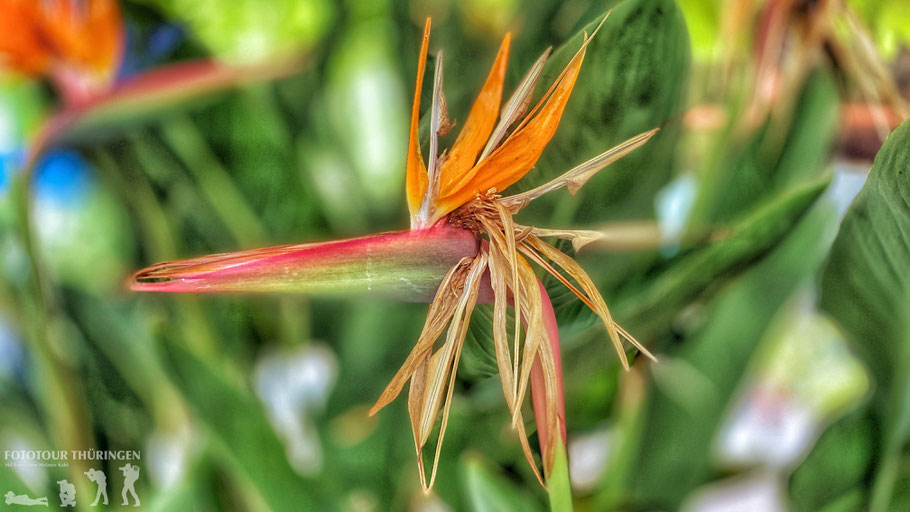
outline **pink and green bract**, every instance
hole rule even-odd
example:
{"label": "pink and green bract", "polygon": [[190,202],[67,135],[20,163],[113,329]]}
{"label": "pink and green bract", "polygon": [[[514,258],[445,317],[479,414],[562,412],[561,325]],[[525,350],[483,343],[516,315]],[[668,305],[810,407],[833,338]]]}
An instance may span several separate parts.
{"label": "pink and green bract", "polygon": [[[530,263],[538,265],[565,285],[599,316],[625,368],[629,367],[622,341],[626,340],[647,356],[654,357],[613,319],[594,283],[573,259],[541,239],[546,238],[569,239],[576,250],[601,236],[595,231],[546,229],[519,224],[512,217],[534,199],[565,186],[572,194],[602,168],[649,141],[657,128],[636,136],[575,167],[550,182],[520,194],[503,197],[502,192],[529,172],[554,134],[578,76],[588,44],[600,26],[591,34],[540,100],[529,110],[532,94],[549,55],[548,49],[535,63],[503,104],[502,91],[511,38],[506,33],[490,72],[451,149],[440,152],[437,139],[451,128],[443,92],[443,52],[438,52],[435,63],[427,162],[418,139],[420,100],[430,29],[428,18],[419,56],[408,146],[406,196],[411,218],[411,230],[331,242],[282,246],[157,264],[134,274],[131,286],[134,290],[172,292],[307,292],[316,294],[374,292],[405,301],[430,302],[429,311],[418,341],[369,414],[374,414],[397,397],[408,383],[408,404],[421,484],[428,490],[433,484],[448,418],[456,371],[472,311],[478,303],[493,303],[492,341],[505,399],[527,461],[541,483],[552,468],[558,447],[565,444],[565,420],[557,325],[551,302]],[[544,477],[529,446],[522,406],[530,385]],[[431,475],[426,476],[423,451],[439,422]],[[520,321],[509,322],[507,310],[512,307]]]}
{"label": "pink and green bract", "polygon": [[467,230],[440,225],[426,230],[393,232],[325,243],[297,244],[203,257],[154,265],[136,274],[132,288],[143,291],[180,292],[302,292],[317,294],[343,294],[375,292],[401,301],[426,302],[432,299],[441,277],[464,257],[475,255],[479,248],[479,241]]}

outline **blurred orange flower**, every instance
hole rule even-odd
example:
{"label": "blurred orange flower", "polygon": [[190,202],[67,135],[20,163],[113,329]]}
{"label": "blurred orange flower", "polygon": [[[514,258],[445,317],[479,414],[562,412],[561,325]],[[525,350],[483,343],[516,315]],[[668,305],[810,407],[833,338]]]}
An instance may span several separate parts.
{"label": "blurred orange flower", "polygon": [[33,77],[47,77],[53,81],[68,102],[80,102],[93,94],[110,87],[114,79],[121,60],[124,40],[121,13],[115,0],[0,0],[0,69],[9,69]]}

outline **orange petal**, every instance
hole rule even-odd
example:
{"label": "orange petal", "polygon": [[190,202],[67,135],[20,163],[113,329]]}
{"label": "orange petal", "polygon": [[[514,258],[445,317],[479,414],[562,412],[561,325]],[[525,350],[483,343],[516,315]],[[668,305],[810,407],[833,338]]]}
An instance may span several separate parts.
{"label": "orange petal", "polygon": [[510,34],[507,33],[502,41],[498,54],[485,83],[474,103],[467,119],[441,170],[440,183],[441,187],[440,195],[444,196],[453,192],[470,180],[471,175],[467,172],[473,168],[477,157],[484,147],[494,127],[498,116],[510,44]]}
{"label": "orange petal", "polygon": [[43,41],[42,35],[35,24],[39,6],[29,1],[15,0],[0,0],[0,57],[0,68],[14,69],[21,73],[34,76],[47,72],[50,65],[50,59],[49,50]]}
{"label": "orange petal", "polygon": [[427,18],[420,52],[412,111],[406,169],[406,193],[410,213],[413,220],[419,209],[427,186],[428,179],[426,168],[421,153],[418,138],[418,134],[420,99],[430,31],[431,19]]}
{"label": "orange petal", "polygon": [[123,43],[123,25],[118,5],[115,0],[88,0],[80,5],[70,0],[48,0],[41,2],[30,0],[0,0],[0,64],[30,75],[47,74],[55,68],[65,68],[71,71],[89,71],[107,83],[115,74],[121,57]]}
{"label": "orange petal", "polygon": [[549,97],[532,112],[533,118],[525,120],[520,126],[502,145],[476,166],[470,181],[460,188],[437,200],[435,215],[440,218],[446,214],[493,188],[500,192],[520,179],[535,165],[544,148],[553,136],[572,91],[583,61],[584,49],[570,62],[559,81],[555,84]]}
{"label": "orange petal", "polygon": [[94,0],[90,5],[87,17],[85,29],[87,33],[94,34],[94,41],[87,44],[91,39],[83,36],[80,58],[90,67],[99,72],[115,74],[121,60],[124,41],[122,18],[117,2],[113,0]]}
{"label": "orange petal", "polygon": [[89,0],[83,9],[77,9],[73,2],[62,0],[53,0],[45,4],[43,15],[43,29],[48,41],[53,47],[58,59],[72,66],[86,69],[110,77],[115,73],[120,60],[123,41],[123,31],[121,15],[117,3],[113,0]]}

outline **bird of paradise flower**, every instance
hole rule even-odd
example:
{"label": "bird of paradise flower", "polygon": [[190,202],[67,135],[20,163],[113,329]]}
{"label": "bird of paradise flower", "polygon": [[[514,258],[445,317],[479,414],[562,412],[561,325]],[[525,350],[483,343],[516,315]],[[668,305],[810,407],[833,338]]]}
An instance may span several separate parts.
{"label": "bird of paradise flower", "polygon": [[0,0],[0,72],[11,72],[31,78],[47,80],[58,94],[60,105],[30,143],[30,157],[25,169],[30,171],[35,159],[50,146],[87,132],[95,136],[99,128],[133,123],[146,117],[158,116],[169,107],[242,83],[279,77],[299,69],[302,60],[296,57],[276,59],[242,67],[224,65],[208,58],[162,66],[128,77],[119,76],[124,57],[126,36],[122,14],[117,0]]}
{"label": "bird of paradise flower", "polygon": [[117,3],[112,0],[91,0],[84,2],[56,0],[38,2],[26,0],[2,0],[0,6],[3,13],[0,22],[0,62],[29,76],[50,78],[68,104],[80,103],[110,86],[114,79],[122,56],[124,43],[122,20]]}
{"label": "bird of paradise flower", "polygon": [[[518,194],[503,197],[502,193],[531,170],[555,132],[581,68],[587,46],[606,19],[606,15],[542,97],[529,111],[532,94],[549,55],[549,49],[535,62],[500,109],[504,79],[511,38],[506,34],[487,78],[451,150],[439,152],[438,139],[452,128],[443,91],[443,51],[436,54],[427,162],[423,158],[418,134],[420,99],[431,24],[427,19],[418,64],[406,165],[406,194],[412,229],[334,242],[280,246],[157,264],[135,273],[130,284],[135,291],[208,292],[294,291],[321,292],[381,291],[403,300],[431,302],[424,327],[412,351],[371,410],[372,415],[394,400],[410,380],[408,404],[421,484],[426,491],[433,486],[447,424],[458,364],[472,311],[479,302],[493,302],[493,345],[505,398],[526,459],[541,484],[552,468],[558,444],[565,444],[565,419],[556,321],[550,300],[529,262],[535,263],[560,281],[600,317],[625,369],[628,365],[623,339],[653,360],[654,356],[614,320],[594,283],[578,263],[542,238],[568,239],[576,250],[602,236],[596,231],[546,229],[517,223],[512,217],[533,200],[564,187],[573,194],[601,169],[649,141],[658,128],[639,134],[573,168],[548,183]],[[541,452],[543,477],[529,444],[521,407],[530,384]],[[432,469],[427,480],[423,453],[441,413]],[[510,305],[517,313],[511,334],[506,313]]]}

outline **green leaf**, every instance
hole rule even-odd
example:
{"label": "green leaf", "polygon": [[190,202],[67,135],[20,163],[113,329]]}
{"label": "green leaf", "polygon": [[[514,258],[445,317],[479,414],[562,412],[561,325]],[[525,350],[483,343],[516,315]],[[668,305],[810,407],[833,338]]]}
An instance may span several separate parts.
{"label": "green leaf", "polygon": [[761,257],[789,236],[790,232],[804,217],[828,185],[828,178],[802,187],[762,205],[751,215],[734,225],[726,236],[718,241],[673,259],[658,273],[640,286],[629,286],[629,291],[615,299],[615,308],[618,316],[631,325],[642,326],[647,331],[640,333],[645,336],[666,327],[671,320],[680,310],[703,294],[719,278],[728,277],[747,269],[749,264]]}
{"label": "green leaf", "polygon": [[680,7],[684,14],[688,25],[691,29],[692,43],[696,58],[700,61],[711,61],[719,45],[727,46],[731,43],[721,38],[721,18],[724,6],[723,0],[679,0]]}
{"label": "green leaf", "polygon": [[[631,472],[622,467],[618,474],[630,474],[631,499],[643,506],[661,509],[678,509],[681,502],[694,488],[710,476],[710,458],[713,439],[733,392],[764,333],[783,305],[799,287],[805,285],[822,262],[834,233],[836,218],[834,205],[829,201],[821,201],[801,220],[787,237],[769,254],[725,288],[708,306],[705,325],[692,337],[662,358],[661,362],[651,368],[654,379],[641,438],[642,442]],[[682,385],[694,392],[684,394],[674,393]]]}
{"label": "green leaf", "polygon": [[[45,439],[36,439],[42,431],[41,426],[31,417],[32,413],[27,409],[28,405],[17,396],[6,393],[1,393],[0,397],[3,401],[3,416],[0,420],[0,432],[4,433],[0,439],[0,451],[17,450],[24,449],[22,444],[14,445],[17,440],[20,444],[23,438],[27,439],[29,443],[40,442],[41,444],[29,444],[27,449],[57,449],[48,445]],[[30,490],[14,468],[14,464],[27,464],[27,461],[18,461],[6,457],[4,452],[4,462],[0,467],[0,492],[4,493],[11,490],[19,494]]]}
{"label": "green leaf", "polygon": [[[493,314],[493,306],[488,304],[481,304],[474,309],[465,339],[459,371],[462,377],[477,379],[486,378],[498,375],[499,369],[497,365],[492,336]],[[510,307],[507,311],[507,332],[511,333],[514,325],[514,310]]]}
{"label": "green leaf", "polygon": [[490,468],[479,455],[471,454],[463,458],[460,475],[465,495],[465,501],[472,512],[509,512],[519,510],[525,512],[535,512],[541,509],[525,491]]}
{"label": "green leaf", "polygon": [[827,70],[821,69],[810,74],[797,100],[790,127],[771,177],[774,190],[783,190],[816,179],[827,165],[832,147],[839,136],[840,124],[840,97],[834,77]]}
{"label": "green leaf", "polygon": [[888,510],[906,444],[910,437],[910,402],[907,391],[910,384],[910,277],[907,270],[910,266],[910,122],[904,122],[888,138],[876,158],[867,182],[844,218],[823,276],[821,304],[849,333],[858,352],[870,366],[877,385],[867,412],[875,423],[873,440],[879,452],[876,467],[869,467],[874,479],[870,508],[873,512]]}
{"label": "green leaf", "polygon": [[287,460],[284,447],[276,436],[267,419],[261,405],[249,391],[229,382],[205,362],[179,344],[169,344],[171,362],[177,375],[176,382],[198,418],[208,429],[217,441],[217,445],[234,471],[248,480],[271,510],[280,511],[319,510],[333,510],[312,484],[297,475]]}
{"label": "green leaf", "polygon": [[[702,226],[733,221],[740,218],[763,200],[791,187],[816,179],[824,169],[838,130],[839,98],[834,80],[828,72],[816,71],[810,75],[802,86],[794,110],[773,114],[753,131],[741,136],[742,123],[732,123],[724,134],[716,139],[715,151],[718,155],[702,172],[699,197],[690,224],[697,229]],[[739,115],[734,107],[728,107],[728,115],[735,117]]]}
{"label": "green leaf", "polygon": [[[625,0],[615,7],[586,51],[585,60],[556,134],[535,169],[515,188],[535,186],[554,178],[570,168],[633,136],[661,125],[680,113],[687,89],[690,60],[688,32],[682,14],[673,0]],[[575,195],[559,192],[535,200],[522,215],[557,224],[576,225],[580,222],[598,222],[608,220],[653,217],[653,196],[670,178],[674,145],[678,135],[678,123],[673,122],[644,146],[598,174]],[[542,94],[555,79],[582,44],[583,32],[579,32],[554,53],[543,73],[537,92]],[[599,16],[584,28],[590,35],[600,21]]]}
{"label": "green leaf", "polygon": [[328,31],[335,16],[336,4],[327,0],[274,0],[269,3],[269,9],[263,9],[259,0],[209,0],[201,2],[194,0],[140,0],[160,10],[165,11],[173,22],[187,27],[187,33],[220,58],[232,62],[248,62],[268,56],[299,52],[312,46]]}
{"label": "green leaf", "polygon": [[[864,479],[873,456],[873,448],[869,440],[870,433],[874,432],[872,422],[869,418],[857,413],[844,418],[829,428],[821,437],[808,457],[793,475],[790,482],[791,502],[794,512],[823,510],[857,510],[859,504],[868,502],[867,490],[857,484]],[[843,506],[841,502],[855,504],[850,509]]]}

